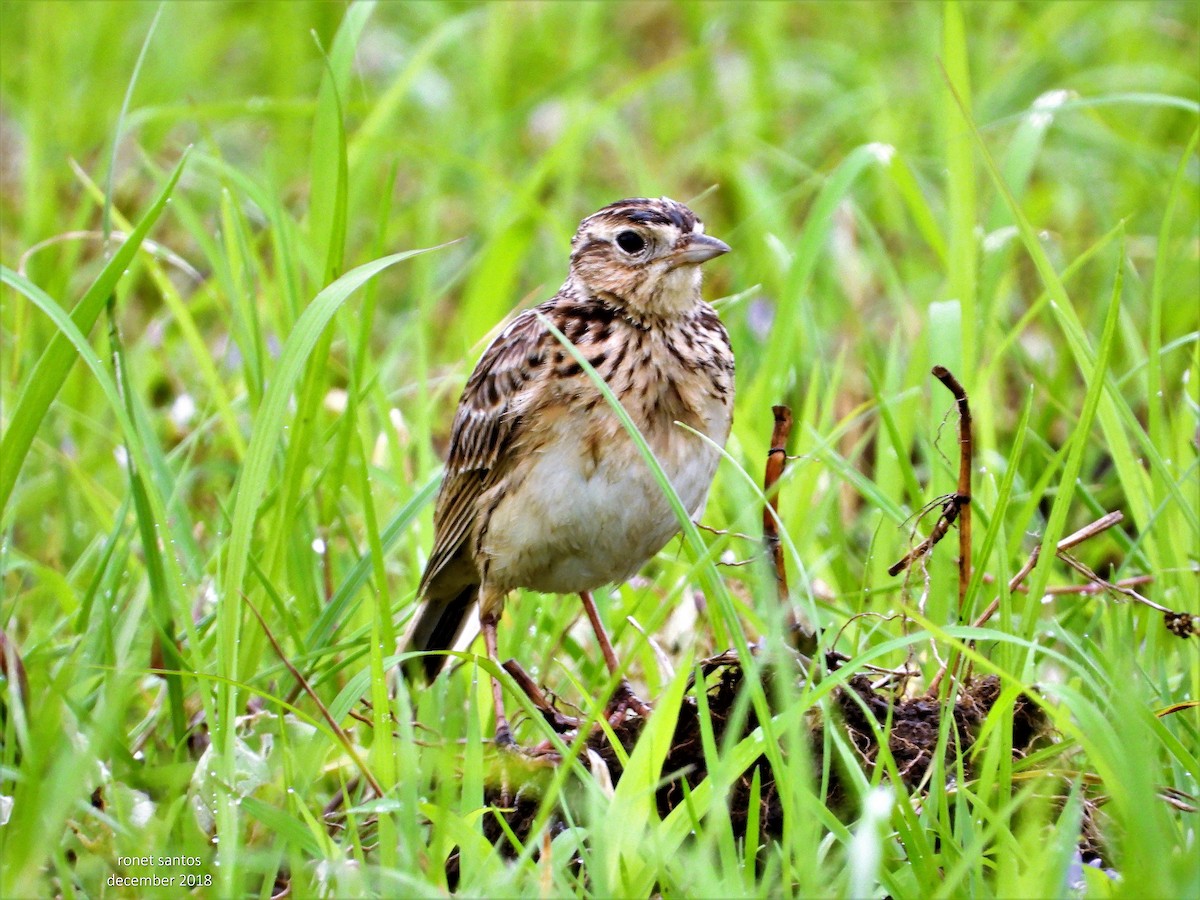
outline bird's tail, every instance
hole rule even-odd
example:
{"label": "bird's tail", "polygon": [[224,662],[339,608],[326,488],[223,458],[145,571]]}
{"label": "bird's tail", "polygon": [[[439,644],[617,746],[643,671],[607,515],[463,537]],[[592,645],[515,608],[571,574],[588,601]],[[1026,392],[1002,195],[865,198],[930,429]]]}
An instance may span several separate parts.
{"label": "bird's tail", "polygon": [[[409,632],[404,645],[404,652],[447,650],[453,648],[462,632],[470,611],[477,599],[479,584],[468,584],[450,597],[439,597],[427,596],[423,606]],[[444,665],[447,657],[439,655],[430,655],[411,660],[404,670],[409,680],[423,679],[426,683],[432,682]]]}

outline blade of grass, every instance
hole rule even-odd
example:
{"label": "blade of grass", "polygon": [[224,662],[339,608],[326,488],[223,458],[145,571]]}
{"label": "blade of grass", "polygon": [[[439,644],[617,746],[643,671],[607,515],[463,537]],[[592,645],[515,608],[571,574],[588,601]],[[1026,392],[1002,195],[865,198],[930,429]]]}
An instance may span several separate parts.
{"label": "blade of grass", "polygon": [[[1193,132],[1176,169],[1168,193],[1157,241],[1157,250],[1149,300],[1150,308],[1150,320],[1148,324],[1146,392],[1148,434],[1152,445],[1166,450],[1170,445],[1165,424],[1162,367],[1164,288],[1168,267],[1166,260],[1175,212],[1181,196],[1188,167],[1194,163],[1194,155],[1200,135],[1199,129]],[[1152,473],[1155,503],[1160,506],[1171,493],[1164,481],[1171,478],[1171,473],[1156,466]],[[1183,535],[1174,531],[1178,544],[1171,566],[1181,565],[1188,551],[1182,540]]]}
{"label": "blade of grass", "polygon": [[[168,519],[165,525],[186,563],[189,576],[198,578],[202,568],[199,562],[199,550],[192,531],[193,525],[191,513],[187,510],[177,489],[176,481],[162,448],[157,440],[144,404],[134,392],[125,390],[118,380],[131,420],[138,426],[151,467],[149,474],[157,482],[159,494],[168,502]],[[160,290],[167,305],[182,312],[178,322],[185,332],[194,331],[195,327],[169,277],[165,274],[155,253],[149,251],[150,241],[146,241],[145,265],[150,276]],[[219,403],[225,402],[224,391],[208,356],[208,350],[197,333],[192,343],[197,366],[213,373],[209,383],[215,388]],[[81,168],[73,166],[76,176],[89,194],[100,203],[104,203],[104,195]],[[131,225],[114,207],[111,212],[114,222],[127,232]],[[110,326],[110,344],[124,356],[119,340],[114,340]],[[235,429],[235,445],[244,445]],[[236,423],[231,409],[227,421]],[[123,364],[115,369],[123,377]]]}
{"label": "blade of grass", "polygon": [[773,717],[762,685],[760,664],[751,650],[728,587],[717,572],[711,556],[711,551],[707,551],[695,525],[658,460],[621,402],[579,349],[544,316],[538,313],[539,321],[570,354],[588,376],[615,414],[654,476],[656,482],[671,506],[681,527],[685,546],[695,562],[702,587],[710,604],[715,599],[720,616],[712,619],[719,642],[730,638],[741,659],[746,684],[765,740],[765,752],[775,771],[784,771],[784,763],[779,739],[773,724]]}
{"label": "blade of grass", "polygon": [[657,817],[656,792],[662,773],[663,764],[670,749],[677,719],[691,669],[690,662],[681,662],[675,675],[642,732],[629,758],[628,764],[615,788],[611,802],[613,810],[619,810],[622,819],[621,840],[607,860],[609,883],[614,886],[620,885],[622,893],[632,896],[642,896],[652,888],[654,870],[640,851],[645,834]]}
{"label": "blade of grass", "polygon": [[[323,262],[322,285],[332,283],[341,272],[344,264],[347,217],[348,171],[346,161],[346,141],[340,83],[345,86],[357,41],[373,5],[370,1],[352,4],[335,37],[332,56],[321,53],[325,69],[319,92],[313,134],[310,209],[309,213],[310,241],[314,256]],[[294,527],[300,516],[300,498],[305,492],[312,494],[320,480],[306,486],[304,476],[314,452],[318,412],[329,377],[326,366],[307,367],[296,400],[297,411],[285,450],[278,514],[283,527],[278,528],[269,549],[265,569],[273,575],[282,571],[289,552],[297,553],[312,540],[306,528]],[[328,358],[334,330],[327,325],[313,351],[316,359]],[[327,505],[320,522],[327,522],[331,511]]]}
{"label": "blade of grass", "polygon": [[[0,511],[6,510],[19,471],[48,408],[61,387],[76,357],[69,338],[60,329],[42,354],[25,384],[0,445]],[[188,155],[185,151],[163,188],[145,215],[111,259],[71,313],[71,318],[79,332],[86,334],[91,329],[117,283],[164,209],[183,171]]]}
{"label": "blade of grass", "polygon": [[[304,367],[330,319],[353,292],[378,273],[399,262],[437,247],[398,253],[355,268],[321,291],[301,316],[283,348],[258,413],[245,461],[237,482],[230,537],[227,543],[224,572],[217,600],[217,662],[236,682],[242,667],[240,647],[243,614],[241,598],[259,505],[270,480],[271,465],[284,430],[288,401]],[[215,744],[222,750],[220,758],[226,783],[233,784],[233,742],[236,736],[235,724],[239,709],[237,689],[230,684],[222,684],[219,690],[217,719],[212,724]],[[218,809],[218,825],[224,834],[237,834],[237,814],[232,797],[225,796]],[[237,849],[225,850],[222,845],[223,864],[232,865]]]}
{"label": "blade of grass", "polygon": [[[344,264],[348,200],[348,174],[342,100],[358,40],[373,6],[372,2],[353,3],[338,28],[331,56],[321,52],[325,68],[319,92],[313,132],[311,188],[309,225],[314,256],[323,262],[322,284],[330,284],[340,273]],[[315,493],[322,480],[320,475],[308,485],[304,476],[319,444],[316,438],[318,414],[330,375],[327,366],[311,366],[306,368],[296,399],[297,413],[290,427],[290,438],[284,450],[284,463],[276,512],[280,524],[268,548],[264,568],[272,577],[289,572],[285,562],[290,554],[298,558],[311,543],[312,534],[301,518],[301,496]],[[333,336],[333,326],[327,323],[311,353],[318,359],[328,358]],[[246,649],[248,665],[253,665],[259,651],[258,640],[251,640]],[[331,518],[332,508],[328,503],[319,513],[318,530]],[[318,593],[310,587],[297,593],[311,598]]]}
{"label": "blade of grass", "polygon": [[1014,440],[1005,463],[1005,469],[997,493],[995,504],[991,511],[991,517],[980,549],[973,562],[973,569],[963,608],[964,619],[973,620],[976,610],[978,593],[982,584],[993,552],[1002,530],[1012,494],[1013,484],[1019,469],[1033,403],[1033,392],[1029,391],[1014,433]]}
{"label": "blade of grass", "polygon": [[[371,490],[369,461],[359,433],[355,431],[357,454],[360,458],[362,503],[375,584],[370,651],[370,662],[374,734],[369,761],[386,796],[396,785],[397,778],[394,742],[390,739],[391,725],[389,689],[383,659],[387,650],[397,647],[384,556]],[[379,820],[381,853],[379,862],[387,868],[395,868],[399,861],[396,824],[393,816],[383,815]]]}
{"label": "blade of grass", "polygon": [[[1098,414],[1105,437],[1138,530],[1146,530],[1152,507],[1148,495],[1148,477],[1138,464],[1123,426],[1129,426],[1153,468],[1166,468],[1160,453],[1141,427],[1109,375],[1098,376],[1095,372],[1094,353],[1088,345],[1083,327],[1063,285],[1031,224],[1010,192],[967,107],[959,99],[959,109],[975,140],[975,144],[997,189],[1001,193],[1016,224],[1022,241],[1050,297],[1051,309],[1085,381],[1090,383],[1095,376],[1110,384],[1109,389],[1102,394]],[[1200,534],[1200,516],[1173,479],[1167,477],[1164,482],[1194,531]],[[958,98],[954,85],[950,83],[950,91]]]}
{"label": "blade of grass", "polygon": [[[146,268],[186,341],[194,363],[199,369],[206,386],[214,399],[228,436],[239,460],[245,451],[245,442],[238,427],[235,409],[207,345],[186,302],[161,263],[160,253],[169,255],[170,251],[156,249],[144,254]],[[72,165],[77,178],[89,195],[99,203],[104,204],[105,194],[80,166]],[[177,195],[170,199],[176,215],[182,222],[188,219],[186,199]],[[114,224],[128,234],[133,227],[115,206],[111,212]],[[190,157],[194,164],[202,158],[198,153]],[[148,252],[154,243],[147,239],[144,243]],[[191,229],[194,236],[198,229]]]}
{"label": "blade of grass", "polygon": [[782,324],[775,331],[757,370],[758,374],[749,390],[748,407],[754,409],[769,408],[771,398],[782,394],[794,361],[813,349],[802,345],[803,336],[822,333],[812,321],[811,300],[807,295],[818,260],[822,258],[826,243],[834,224],[834,213],[862,174],[870,167],[890,160],[890,155],[880,144],[867,144],[856,148],[847,155],[825,182],[812,205],[790,264],[775,320]]}
{"label": "blade of grass", "polygon": [[1038,609],[1056,559],[1056,547],[1063,535],[1066,522],[1091,436],[1091,428],[1105,387],[1106,377],[1119,319],[1125,259],[1125,243],[1123,233],[1119,245],[1114,286],[1106,315],[1104,329],[1085,399],[1071,438],[1071,450],[1064,465],[1063,475],[1042,536],[1039,559],[1029,579],[1029,586],[1023,619],[1025,637],[1032,639],[1038,624]]}
{"label": "blade of grass", "polygon": [[347,215],[348,164],[342,101],[347,95],[357,45],[375,6],[374,0],[356,0],[349,7],[339,26],[329,54],[321,53],[325,68],[319,89],[313,127],[310,182],[311,188],[309,219],[314,251],[324,265],[324,282],[329,283],[340,273],[344,260]]}
{"label": "blade of grass", "polygon": [[[244,465],[238,480],[230,537],[226,557],[226,569],[221,589],[221,602],[232,616],[233,611],[227,604],[236,604],[246,572],[253,526],[261,499],[269,484],[271,463],[283,431],[289,397],[326,324],[352,293],[381,271],[415,255],[439,249],[447,245],[397,253],[353,269],[320,292],[298,320],[281,353],[257,418]],[[234,619],[225,618],[222,632],[227,663],[235,663],[237,630]],[[226,671],[237,672],[237,666],[229,665]]]}
{"label": "blade of grass", "polygon": [[[158,532],[168,520],[164,499],[141,474],[151,470],[148,442],[135,424],[135,412],[128,399],[128,386],[123,397],[120,387],[111,377],[86,338],[63,309],[40,288],[6,267],[0,266],[0,281],[21,292],[51,319],[89,367],[118,420],[124,445],[129,455],[128,466],[136,514],[150,584],[153,615],[157,629],[157,639],[169,668],[175,672],[187,669],[175,643],[171,586],[179,584],[179,574],[173,557],[168,558],[160,551]],[[186,728],[182,688],[177,675],[167,675],[174,742],[178,745],[182,742]]]}
{"label": "blade of grass", "polygon": [[117,154],[120,141],[124,135],[125,123],[135,87],[150,44],[165,6],[165,2],[160,2],[149,25],[129,79],[114,129],[105,188],[105,201],[102,216],[102,230],[106,250],[112,229],[111,216]]}
{"label": "blade of grass", "polygon": [[[351,604],[357,593],[373,570],[376,563],[373,549],[358,559],[333,596],[323,608],[320,616],[310,628],[306,638],[307,645],[311,648],[326,647],[339,625],[339,619],[348,618],[353,609]],[[425,483],[396,514],[379,535],[382,552],[386,554],[413,523],[422,509],[434,499],[441,482],[441,473],[437,472]]]}

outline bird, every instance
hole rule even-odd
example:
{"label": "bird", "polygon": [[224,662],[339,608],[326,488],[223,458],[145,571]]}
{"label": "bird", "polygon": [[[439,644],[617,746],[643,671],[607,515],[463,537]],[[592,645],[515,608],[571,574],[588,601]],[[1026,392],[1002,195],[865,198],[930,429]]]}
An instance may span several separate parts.
{"label": "bird", "polygon": [[[665,197],[621,199],[582,219],[572,239],[567,280],[551,299],[516,316],[488,346],[467,381],[453,420],[444,476],[435,504],[433,545],[417,592],[421,605],[408,630],[403,650],[416,655],[406,674],[432,682],[446,659],[440,652],[454,646],[476,607],[488,657],[497,664],[497,626],[508,595],[519,588],[551,595],[579,594],[610,674],[622,671],[591,594],[596,588],[630,579],[680,531],[680,523],[651,469],[593,380],[546,324],[570,341],[611,389],[641,433],[693,520],[701,516],[732,422],[735,368],[731,340],[715,309],[701,298],[701,265],[730,251],[728,244],[705,233],[703,222],[685,205]],[[517,747],[504,707],[502,685],[492,678],[496,747]],[[644,716],[650,712],[622,676],[612,699]]]}

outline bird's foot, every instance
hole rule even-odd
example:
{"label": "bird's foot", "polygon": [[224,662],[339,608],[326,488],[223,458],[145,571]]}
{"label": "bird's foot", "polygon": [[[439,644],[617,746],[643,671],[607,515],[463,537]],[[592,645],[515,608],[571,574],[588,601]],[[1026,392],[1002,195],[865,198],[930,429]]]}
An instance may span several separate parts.
{"label": "bird's foot", "polygon": [[643,719],[647,719],[652,710],[649,704],[642,700],[635,694],[627,681],[622,679],[612,698],[606,711],[606,717],[610,725],[615,727],[623,721],[627,712],[632,711]]}
{"label": "bird's foot", "polygon": [[505,722],[497,727],[493,741],[494,746],[498,749],[504,752],[514,752],[520,749],[516,741],[508,724]]}
{"label": "bird's foot", "polygon": [[511,761],[519,761],[540,766],[553,766],[561,762],[561,756],[548,739],[532,747],[526,747],[517,742],[509,728],[505,728],[497,730],[493,743],[502,756]]}
{"label": "bird's foot", "polygon": [[522,753],[525,758],[539,765],[550,766],[557,766],[562,760],[562,756],[548,739],[532,747],[522,748]]}

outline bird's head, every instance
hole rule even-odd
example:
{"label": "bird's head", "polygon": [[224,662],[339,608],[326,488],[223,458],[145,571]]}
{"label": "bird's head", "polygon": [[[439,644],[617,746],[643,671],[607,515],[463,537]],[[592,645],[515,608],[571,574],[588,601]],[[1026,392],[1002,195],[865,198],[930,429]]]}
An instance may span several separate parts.
{"label": "bird's head", "polygon": [[701,264],[730,250],[727,244],[704,233],[704,225],[688,207],[665,197],[658,199],[636,198],[620,200],[583,219],[572,241],[571,279],[588,294],[621,306],[640,316],[669,317],[685,313],[700,300]]}

